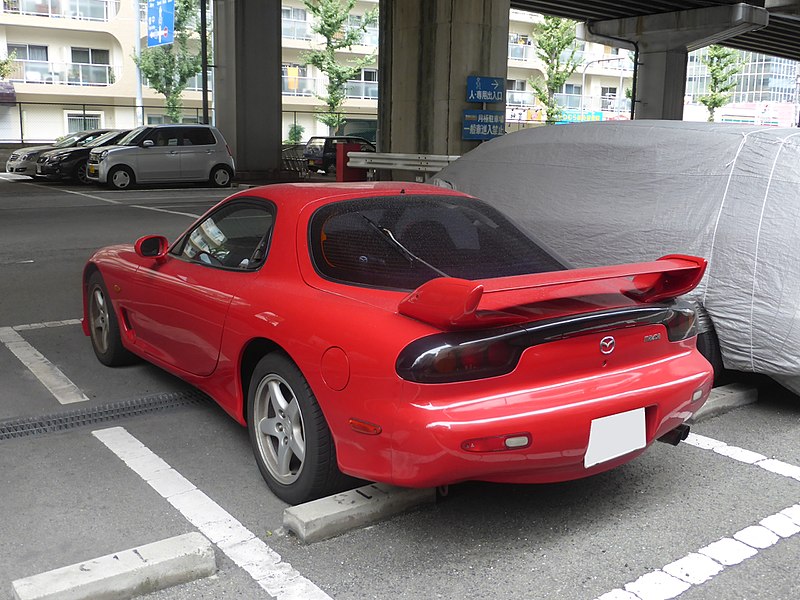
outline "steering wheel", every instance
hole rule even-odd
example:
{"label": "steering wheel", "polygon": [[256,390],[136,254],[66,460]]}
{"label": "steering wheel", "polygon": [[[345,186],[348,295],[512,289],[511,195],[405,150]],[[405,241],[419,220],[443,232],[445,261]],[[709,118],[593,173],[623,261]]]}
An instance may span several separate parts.
{"label": "steering wheel", "polygon": [[210,265],[219,266],[224,266],[223,262],[211,253],[202,250],[197,253],[196,258],[199,262],[202,262]]}

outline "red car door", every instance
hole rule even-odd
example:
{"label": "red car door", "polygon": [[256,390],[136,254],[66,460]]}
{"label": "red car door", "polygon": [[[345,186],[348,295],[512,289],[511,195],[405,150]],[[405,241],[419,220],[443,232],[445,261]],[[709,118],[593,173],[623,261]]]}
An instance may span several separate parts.
{"label": "red car door", "polygon": [[138,346],[153,357],[189,373],[202,376],[211,374],[216,367],[224,325],[230,303],[241,290],[252,282],[265,258],[264,253],[269,241],[273,218],[273,208],[265,202],[240,201],[227,203],[188,232],[163,261],[140,267],[126,296],[125,318]]}
{"label": "red car door", "polygon": [[155,358],[190,373],[202,376],[211,374],[215,370],[227,309],[234,295],[255,273],[221,271],[199,264],[194,264],[170,257],[165,263],[149,268],[143,267],[136,272],[134,284],[136,301],[127,312],[128,321],[135,334],[135,343]]}

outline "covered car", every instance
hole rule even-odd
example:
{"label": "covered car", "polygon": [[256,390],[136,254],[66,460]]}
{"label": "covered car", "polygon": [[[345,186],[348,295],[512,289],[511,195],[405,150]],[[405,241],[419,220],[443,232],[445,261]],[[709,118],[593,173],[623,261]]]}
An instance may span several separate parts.
{"label": "covered car", "polygon": [[460,158],[436,176],[437,184],[479,196],[506,213],[553,252],[577,267],[648,260],[677,250],[706,257],[710,264],[702,283],[687,296],[697,306],[701,316],[699,346],[716,367],[767,374],[795,392],[800,392],[800,253],[796,232],[800,224],[800,130],[746,125],[641,120],[574,124],[522,130],[485,143]]}

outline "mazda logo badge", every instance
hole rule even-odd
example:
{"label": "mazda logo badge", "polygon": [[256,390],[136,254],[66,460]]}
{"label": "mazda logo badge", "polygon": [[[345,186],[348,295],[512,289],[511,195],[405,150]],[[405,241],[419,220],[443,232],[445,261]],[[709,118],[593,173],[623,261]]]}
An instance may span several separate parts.
{"label": "mazda logo badge", "polygon": [[615,340],[613,336],[605,336],[600,342],[600,350],[602,354],[606,355],[610,354],[614,351],[615,347]]}

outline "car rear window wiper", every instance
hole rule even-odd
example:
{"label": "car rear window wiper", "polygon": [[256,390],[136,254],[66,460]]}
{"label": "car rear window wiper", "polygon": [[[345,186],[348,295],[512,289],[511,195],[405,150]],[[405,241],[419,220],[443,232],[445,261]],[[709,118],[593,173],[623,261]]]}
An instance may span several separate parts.
{"label": "car rear window wiper", "polygon": [[417,262],[427,267],[438,274],[443,277],[450,277],[449,275],[426,261],[422,259],[413,253],[400,242],[396,238],[389,228],[382,227],[377,224],[368,217],[362,213],[358,214],[388,242],[390,246],[408,260],[410,264]]}

